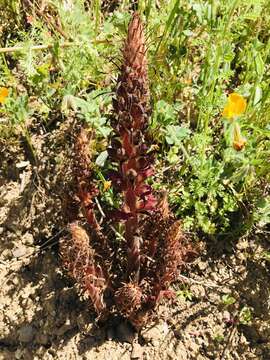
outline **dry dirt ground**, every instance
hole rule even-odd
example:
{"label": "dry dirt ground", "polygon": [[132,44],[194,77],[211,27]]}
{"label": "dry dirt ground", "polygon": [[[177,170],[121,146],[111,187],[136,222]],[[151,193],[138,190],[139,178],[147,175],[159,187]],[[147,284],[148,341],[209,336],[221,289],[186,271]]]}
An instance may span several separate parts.
{"label": "dry dirt ground", "polygon": [[[213,241],[205,244],[201,256],[185,270],[184,276],[174,288],[183,290],[181,295],[160,306],[158,310],[160,321],[137,335],[122,319],[112,318],[104,327],[97,327],[94,315],[87,299],[83,298],[75,284],[68,278],[62,268],[58,253],[57,243],[66,230],[67,218],[61,210],[64,197],[69,188],[69,175],[68,158],[70,154],[70,125],[65,121],[59,124],[52,124],[50,131],[41,127],[32,132],[31,142],[34,149],[34,156],[25,140],[11,137],[7,142],[1,139],[0,207],[0,359],[10,360],[15,359],[100,359],[156,359],[192,359],[196,360],[211,359],[270,359],[270,296],[269,291],[270,263],[261,256],[269,247],[266,232],[247,239],[236,239],[234,244]],[[235,303],[228,305],[233,296]]]}

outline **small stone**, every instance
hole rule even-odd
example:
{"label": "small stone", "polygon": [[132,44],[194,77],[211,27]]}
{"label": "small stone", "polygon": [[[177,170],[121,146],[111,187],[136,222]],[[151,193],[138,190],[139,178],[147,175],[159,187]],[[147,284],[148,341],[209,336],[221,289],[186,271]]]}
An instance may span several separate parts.
{"label": "small stone", "polygon": [[15,353],[15,359],[19,360],[20,359],[22,358],[23,354],[23,349],[17,349]]}
{"label": "small stone", "polygon": [[122,322],[118,325],[118,326],[116,330],[117,338],[120,340],[118,341],[132,343],[135,338],[135,333],[134,331],[128,323]]}
{"label": "small stone", "polygon": [[24,325],[26,326],[22,326],[18,331],[19,335],[19,341],[27,343],[33,340],[34,332],[34,328],[30,325]]}
{"label": "small stone", "polygon": [[19,279],[17,276],[12,279],[12,283],[16,286],[20,285],[19,284]]}
{"label": "small stone", "polygon": [[223,314],[223,321],[230,321],[231,317],[230,311],[229,313],[227,310],[224,310],[222,316]]}
{"label": "small stone", "polygon": [[143,348],[138,343],[134,343],[133,346],[131,354],[131,359],[142,359],[143,355]]}
{"label": "small stone", "polygon": [[161,340],[167,335],[169,331],[168,326],[166,323],[160,323],[155,326],[153,326],[149,328],[144,329],[141,333],[141,334],[146,342],[151,342],[154,346],[158,345]]}
{"label": "small stone", "polygon": [[13,251],[12,249],[12,253],[14,257],[19,258],[25,255],[27,251],[26,247],[21,245],[21,246],[16,247]]}
{"label": "small stone", "polygon": [[21,169],[26,167],[31,163],[28,161],[22,161],[16,164],[16,168]]}
{"label": "small stone", "polygon": [[199,261],[197,265],[200,270],[203,271],[207,268],[208,264],[207,262]]}
{"label": "small stone", "polygon": [[24,234],[22,238],[23,243],[27,244],[28,245],[33,245],[34,241],[34,238],[32,234],[28,232]]}

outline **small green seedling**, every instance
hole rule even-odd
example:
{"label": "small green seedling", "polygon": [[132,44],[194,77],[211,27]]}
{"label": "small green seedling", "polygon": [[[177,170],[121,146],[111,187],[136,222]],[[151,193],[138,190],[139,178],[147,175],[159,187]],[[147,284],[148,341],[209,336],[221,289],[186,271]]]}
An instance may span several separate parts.
{"label": "small green seedling", "polygon": [[245,325],[247,325],[251,323],[252,319],[252,313],[250,307],[246,306],[244,306],[241,310],[239,316],[239,323]]}
{"label": "small green seedling", "polygon": [[189,288],[185,286],[184,286],[182,290],[178,290],[176,293],[177,297],[184,299],[186,301],[192,301],[193,299],[193,295]]}
{"label": "small green seedling", "polygon": [[228,306],[229,306],[235,303],[236,301],[236,299],[232,296],[229,294],[224,294],[221,299],[222,299],[222,301],[223,305]]}

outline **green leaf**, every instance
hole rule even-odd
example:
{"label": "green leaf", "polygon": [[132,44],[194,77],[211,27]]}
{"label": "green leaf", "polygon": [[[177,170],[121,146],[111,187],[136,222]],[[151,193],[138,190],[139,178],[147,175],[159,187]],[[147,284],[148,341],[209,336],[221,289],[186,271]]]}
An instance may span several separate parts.
{"label": "green leaf", "polygon": [[256,52],[254,62],[255,60],[256,71],[258,75],[258,76],[262,76],[264,72],[264,64],[261,54],[258,52]]}
{"label": "green leaf", "polygon": [[250,324],[250,323],[252,319],[252,314],[251,310],[248,306],[244,306],[241,310],[239,315],[239,319],[240,323],[246,325]]}
{"label": "green leaf", "polygon": [[178,147],[174,146],[169,150],[167,157],[168,160],[170,164],[172,164],[177,163],[179,159],[178,152]]}
{"label": "green leaf", "polygon": [[104,151],[100,153],[96,159],[95,163],[97,163],[95,164],[101,167],[103,167],[108,156],[108,152],[106,151]]}
{"label": "green leaf", "polygon": [[226,294],[222,296],[222,301],[224,305],[228,306],[234,304],[236,301],[236,299],[232,296],[228,294]]}
{"label": "green leaf", "polygon": [[263,259],[268,260],[266,261],[270,262],[270,251],[266,251],[262,253],[262,255]]}
{"label": "green leaf", "polygon": [[190,131],[188,128],[179,126],[180,125],[168,125],[166,129],[166,133],[165,137],[168,144],[171,145],[179,145],[183,140],[189,136],[190,132]]}
{"label": "green leaf", "polygon": [[261,87],[257,85],[255,89],[254,99],[253,102],[254,106],[259,103],[262,97],[262,91]]}

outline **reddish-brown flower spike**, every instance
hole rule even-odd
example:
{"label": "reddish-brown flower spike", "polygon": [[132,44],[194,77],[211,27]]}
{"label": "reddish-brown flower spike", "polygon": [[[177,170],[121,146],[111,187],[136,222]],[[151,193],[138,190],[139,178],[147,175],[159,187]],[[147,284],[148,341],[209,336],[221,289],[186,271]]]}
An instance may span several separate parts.
{"label": "reddish-brown flower spike", "polygon": [[147,67],[146,50],[143,25],[140,18],[139,14],[135,13],[129,25],[127,38],[124,45],[123,54],[123,62],[117,83],[116,92],[116,97],[113,102],[114,108],[114,112],[111,124],[114,129],[114,134],[109,151],[113,161],[117,162],[118,166],[118,171],[113,173],[111,179],[114,186],[117,191],[122,191],[123,197],[123,207],[116,212],[119,217],[122,213],[122,219],[125,223],[125,236],[127,245],[128,265],[128,273],[133,279],[138,278],[138,274],[140,266],[140,245],[137,234],[140,214],[153,211],[155,210],[156,200],[152,193],[151,187],[144,184],[145,180],[153,174],[153,156],[147,152],[149,148],[147,129],[150,111],[149,102],[149,87],[147,73]]}
{"label": "reddish-brown flower spike", "polygon": [[[117,98],[119,110],[124,110],[128,121],[126,125],[131,124],[134,131],[137,129],[142,130],[147,123],[150,110],[148,102],[149,102],[149,86],[147,72],[147,65],[146,50],[143,26],[139,14],[135,13],[129,25],[127,39],[124,46],[123,53],[123,61],[122,70],[118,80]],[[129,143],[134,143],[134,136],[140,137],[140,134],[133,131],[133,134],[127,134],[126,139],[133,137]],[[122,138],[125,138],[124,133]]]}
{"label": "reddish-brown flower spike", "polygon": [[85,230],[76,223],[72,223],[70,226],[71,239],[63,239],[60,244],[60,254],[61,254],[64,266],[70,274],[81,286],[91,299],[97,313],[100,313],[106,308],[103,299],[103,292],[105,288],[105,279],[101,267],[95,262],[95,252],[91,246],[89,238]]}
{"label": "reddish-brown flower spike", "polygon": [[140,17],[138,13],[134,13],[131,21],[129,25],[127,39],[125,45],[124,52],[123,50],[124,59],[127,65],[130,64],[131,67],[141,69],[139,70],[144,71],[142,75],[146,76],[147,72],[146,65],[147,67],[147,62],[145,54],[146,53],[144,33],[143,25],[141,21]]}

